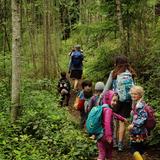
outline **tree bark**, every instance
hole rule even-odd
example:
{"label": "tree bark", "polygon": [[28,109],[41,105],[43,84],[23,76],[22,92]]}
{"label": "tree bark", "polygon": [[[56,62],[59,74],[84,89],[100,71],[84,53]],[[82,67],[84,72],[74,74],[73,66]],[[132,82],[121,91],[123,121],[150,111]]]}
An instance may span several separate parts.
{"label": "tree bark", "polygon": [[21,49],[20,51],[21,45],[21,23],[20,12],[21,14],[20,6],[21,6],[19,2],[17,0],[13,0],[11,1],[12,13],[12,84],[11,101],[11,122],[13,122],[13,124],[16,120],[18,115],[18,112],[20,104],[20,74],[21,76],[20,67],[20,57]]}
{"label": "tree bark", "polygon": [[123,22],[121,8],[121,0],[117,0],[115,1],[116,3],[116,12],[118,23],[120,35],[121,43],[121,53],[125,53],[125,37],[124,33]]}
{"label": "tree bark", "polygon": [[48,24],[49,26],[48,21],[48,0],[46,1],[44,1],[44,57],[43,61],[44,59],[43,76],[44,78],[48,78],[49,73],[48,66],[49,65],[48,62],[49,46],[49,40],[48,35],[49,37],[48,31],[49,27]]}

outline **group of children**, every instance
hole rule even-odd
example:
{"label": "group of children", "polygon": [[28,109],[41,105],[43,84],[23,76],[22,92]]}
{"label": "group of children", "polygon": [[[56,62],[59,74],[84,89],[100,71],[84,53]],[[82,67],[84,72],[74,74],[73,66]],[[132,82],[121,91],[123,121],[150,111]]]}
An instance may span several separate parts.
{"label": "group of children", "polygon": [[108,104],[108,108],[104,107],[103,110],[103,124],[104,130],[102,138],[97,141],[97,144],[99,152],[98,160],[105,160],[105,158],[112,160],[112,154],[113,142],[115,138],[114,135],[114,119],[119,120],[128,124],[128,129],[130,133],[130,143],[131,151],[133,154],[135,158],[135,160],[142,160],[141,154],[145,153],[144,152],[144,141],[146,140],[147,136],[147,130],[144,126],[145,122],[147,118],[147,113],[144,109],[144,103],[142,103],[143,96],[144,92],[143,88],[140,86],[133,86],[130,91],[132,99],[133,104],[132,106],[134,111],[136,108],[136,115],[135,112],[131,111],[131,121],[129,121],[125,118],[115,113],[114,110],[116,110],[117,105],[118,101],[118,94],[112,90],[107,90],[104,95],[102,99],[99,99],[101,94],[103,90],[103,86],[104,86],[103,82],[97,82],[95,85],[95,93],[92,97],[92,85],[91,81],[85,79],[82,83],[82,89],[78,94],[75,102],[74,107],[80,111],[80,115],[81,119],[80,122],[80,126],[81,128],[85,128],[85,123],[87,119],[87,117],[91,109],[97,105]]}
{"label": "group of children", "polygon": [[[130,145],[131,151],[135,160],[143,160],[142,154],[144,153],[144,143],[147,138],[148,133],[145,127],[145,123],[148,117],[147,111],[145,109],[145,103],[143,99],[144,94],[144,90],[141,86],[133,85],[130,90],[129,93],[131,97],[131,101],[127,101],[127,104],[131,104],[130,110],[127,108],[127,112],[130,111],[130,116],[130,120],[128,120],[128,116],[123,115],[116,112],[118,107],[121,102],[120,97],[117,91],[112,88],[107,86],[115,81],[110,77],[106,85],[102,82],[96,82],[94,89],[94,94],[92,88],[92,81],[88,80],[84,80],[81,84],[81,89],[78,93],[75,101],[74,106],[80,113],[80,127],[85,129],[85,125],[88,115],[94,106],[95,107],[107,104],[107,107],[103,107],[102,119],[103,131],[103,135],[97,139],[97,145],[99,153],[97,160],[103,160],[107,159],[112,160],[112,149],[116,144],[117,133],[115,133],[115,122],[123,122],[124,126],[127,122],[130,140]],[[58,91],[62,94],[61,106],[64,99],[64,95],[67,95],[67,106],[69,101],[71,86],[69,90],[65,89],[69,92],[66,92],[62,89]],[[118,139],[119,151],[122,151],[122,141]],[[67,81],[68,81],[64,72],[61,77]],[[111,74],[113,75],[116,73],[112,70]],[[60,81],[58,86],[60,86]],[[129,64],[124,64],[127,65]]]}

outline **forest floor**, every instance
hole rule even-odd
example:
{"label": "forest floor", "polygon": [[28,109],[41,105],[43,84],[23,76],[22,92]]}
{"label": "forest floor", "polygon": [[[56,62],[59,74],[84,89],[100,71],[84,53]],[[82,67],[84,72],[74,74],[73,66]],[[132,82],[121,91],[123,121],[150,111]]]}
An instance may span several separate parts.
{"label": "forest floor", "polygon": [[[125,150],[122,152],[118,152],[115,148],[113,151],[113,160],[133,160],[133,157],[130,152],[129,147],[127,144],[129,143],[126,143]],[[144,155],[144,160],[160,160],[160,148],[158,147],[159,148],[155,147],[149,147],[146,149],[146,153]],[[79,111],[77,111],[74,107],[73,109],[73,104],[75,99],[75,95],[76,97],[75,93],[71,93],[70,105],[67,110],[68,110],[71,115],[75,121],[79,121]]]}

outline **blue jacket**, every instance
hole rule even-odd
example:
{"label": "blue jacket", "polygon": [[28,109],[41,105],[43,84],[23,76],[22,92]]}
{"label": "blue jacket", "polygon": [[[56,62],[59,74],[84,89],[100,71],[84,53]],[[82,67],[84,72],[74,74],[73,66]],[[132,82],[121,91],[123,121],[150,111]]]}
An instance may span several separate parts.
{"label": "blue jacket", "polygon": [[144,106],[145,104],[140,101],[141,102],[136,103],[138,104],[132,106],[131,116],[132,118],[132,123],[134,126],[132,130],[131,129],[131,134],[136,135],[142,135],[147,134],[147,130],[144,125],[148,117],[148,115],[144,108],[146,106]]}

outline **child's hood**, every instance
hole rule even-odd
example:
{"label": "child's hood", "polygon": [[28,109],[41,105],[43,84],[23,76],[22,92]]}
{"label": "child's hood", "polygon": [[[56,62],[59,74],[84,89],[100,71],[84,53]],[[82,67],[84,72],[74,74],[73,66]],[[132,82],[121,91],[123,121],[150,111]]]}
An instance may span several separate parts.
{"label": "child's hood", "polygon": [[115,92],[111,90],[108,90],[107,92],[106,90],[103,96],[103,101],[102,99],[104,105],[105,104],[111,105],[111,101],[113,97],[115,94]]}

